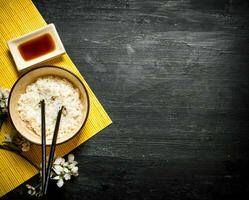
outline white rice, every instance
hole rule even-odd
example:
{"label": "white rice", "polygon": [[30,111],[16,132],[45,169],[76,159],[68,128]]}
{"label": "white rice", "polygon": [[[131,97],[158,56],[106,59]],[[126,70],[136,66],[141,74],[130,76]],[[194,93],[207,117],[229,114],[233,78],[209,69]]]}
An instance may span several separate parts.
{"label": "white rice", "polygon": [[41,111],[40,102],[43,98],[45,101],[46,129],[46,133],[47,139],[51,139],[53,135],[56,120],[58,112],[61,106],[64,106],[65,108],[62,114],[59,131],[58,138],[62,137],[66,134],[70,134],[78,129],[82,121],[82,114],[83,106],[80,97],[79,90],[72,85],[68,80],[55,76],[45,76],[40,78],[39,78],[33,83],[27,86],[25,93],[21,95],[18,101],[18,107],[17,109],[20,117],[30,130],[36,134],[40,136],[41,134]]}

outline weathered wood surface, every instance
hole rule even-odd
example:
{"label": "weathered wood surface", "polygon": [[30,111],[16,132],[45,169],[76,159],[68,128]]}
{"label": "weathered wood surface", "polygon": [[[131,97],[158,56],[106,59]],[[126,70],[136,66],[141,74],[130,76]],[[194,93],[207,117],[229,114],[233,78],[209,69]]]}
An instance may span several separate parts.
{"label": "weathered wood surface", "polygon": [[[144,0],[64,0],[36,1],[34,3],[47,21],[55,23],[67,51],[94,91],[114,121],[113,125],[74,151],[76,158],[80,164],[80,176],[60,189],[50,185],[49,198],[55,194],[60,199],[165,199],[169,200],[186,199],[208,200],[213,199],[244,199],[243,194],[249,196],[249,137],[248,133],[249,97],[249,6],[246,1],[218,0],[184,0],[178,1]],[[14,199],[27,198],[25,186],[23,185],[7,195],[4,199]]]}

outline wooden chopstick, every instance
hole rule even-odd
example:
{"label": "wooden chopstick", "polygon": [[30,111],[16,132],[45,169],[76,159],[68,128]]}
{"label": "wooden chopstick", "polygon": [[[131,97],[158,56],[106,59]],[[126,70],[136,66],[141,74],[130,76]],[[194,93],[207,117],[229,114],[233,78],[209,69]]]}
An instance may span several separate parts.
{"label": "wooden chopstick", "polygon": [[60,122],[62,112],[64,108],[64,106],[62,106],[58,113],[55,127],[54,132],[54,133],[51,146],[50,151],[48,164],[46,172],[46,179],[44,189],[44,193],[42,194],[46,195],[48,184],[50,176],[51,171],[54,158],[54,155],[56,146],[56,142],[58,134]]}
{"label": "wooden chopstick", "polygon": [[40,102],[41,106],[41,128],[42,142],[41,140],[42,144],[42,191],[44,191],[46,176],[46,136],[45,115],[45,101],[43,100]]}

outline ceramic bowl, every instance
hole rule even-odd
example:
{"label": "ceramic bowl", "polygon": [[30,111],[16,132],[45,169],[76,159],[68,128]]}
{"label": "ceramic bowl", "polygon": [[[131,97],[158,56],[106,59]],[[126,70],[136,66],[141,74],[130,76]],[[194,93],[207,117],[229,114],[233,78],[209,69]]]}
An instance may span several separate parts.
{"label": "ceramic bowl", "polygon": [[[61,55],[65,53],[65,50],[61,40],[58,34],[54,24],[50,24],[43,27],[32,32],[26,34],[14,39],[8,41],[7,43],[9,47],[11,53],[16,65],[18,71],[23,72],[27,71],[29,69],[33,68],[33,67],[41,64],[42,63],[52,59]],[[26,61],[25,61],[20,53],[18,46],[22,44],[43,35],[48,33],[51,37],[55,45],[55,49],[52,51],[36,58]]]}
{"label": "ceramic bowl", "polygon": [[[22,75],[15,83],[10,92],[8,104],[9,114],[12,123],[18,132],[25,138],[31,142],[37,144],[41,144],[41,136],[37,135],[29,129],[21,119],[17,110],[17,104],[21,94],[25,93],[26,87],[30,84],[34,82],[40,77],[50,75],[58,76],[66,79],[72,83],[75,87],[79,89],[80,93],[80,98],[82,102],[83,106],[83,113],[82,111],[83,119],[78,126],[77,131],[71,133],[57,139],[57,144],[62,143],[67,141],[77,134],[83,127],[88,116],[89,110],[89,99],[87,91],[84,85],[78,77],[70,71],[60,67],[50,66],[43,66],[31,70]],[[47,139],[46,142],[47,145],[51,145],[52,141],[51,139]]]}

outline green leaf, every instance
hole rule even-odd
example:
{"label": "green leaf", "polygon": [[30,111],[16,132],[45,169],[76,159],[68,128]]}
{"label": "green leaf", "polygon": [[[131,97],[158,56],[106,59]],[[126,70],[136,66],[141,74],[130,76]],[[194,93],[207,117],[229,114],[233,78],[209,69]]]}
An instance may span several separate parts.
{"label": "green leaf", "polygon": [[0,147],[2,147],[7,150],[19,152],[21,152],[19,148],[13,144],[9,142],[4,141],[3,143],[2,141],[3,145],[0,145]]}
{"label": "green leaf", "polygon": [[13,144],[12,142],[6,141],[1,142],[6,145]]}

